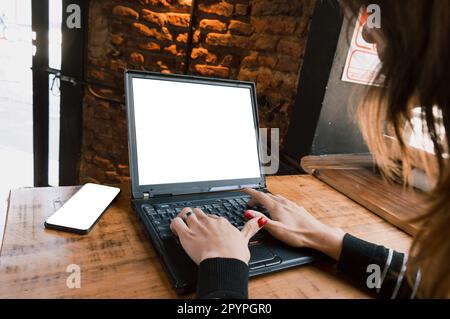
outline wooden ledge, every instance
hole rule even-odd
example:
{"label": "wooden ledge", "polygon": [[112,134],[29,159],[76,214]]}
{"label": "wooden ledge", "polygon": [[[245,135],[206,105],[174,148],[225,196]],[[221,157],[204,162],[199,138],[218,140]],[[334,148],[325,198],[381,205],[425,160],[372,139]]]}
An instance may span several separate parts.
{"label": "wooden ledge", "polygon": [[419,229],[419,223],[412,221],[427,212],[427,204],[426,194],[417,190],[406,188],[398,184],[389,183],[377,174],[371,156],[367,154],[349,154],[347,155],[310,156],[302,158],[301,165],[304,170],[387,221],[411,235],[415,235]]}

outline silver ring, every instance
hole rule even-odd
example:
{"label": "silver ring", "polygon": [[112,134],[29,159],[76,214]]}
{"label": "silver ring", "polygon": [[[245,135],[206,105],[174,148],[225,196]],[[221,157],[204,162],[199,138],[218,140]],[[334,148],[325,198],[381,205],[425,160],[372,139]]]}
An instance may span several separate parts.
{"label": "silver ring", "polygon": [[188,211],[183,218],[182,218],[184,222],[186,222],[188,217],[192,214],[194,213],[192,211]]}

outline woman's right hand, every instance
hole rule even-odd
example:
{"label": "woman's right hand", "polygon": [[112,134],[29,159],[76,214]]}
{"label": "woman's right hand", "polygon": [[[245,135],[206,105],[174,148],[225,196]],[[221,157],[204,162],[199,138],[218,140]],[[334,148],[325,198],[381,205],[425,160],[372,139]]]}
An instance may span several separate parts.
{"label": "woman's right hand", "polygon": [[[341,229],[328,226],[319,221],[302,207],[287,199],[281,196],[264,193],[251,189],[245,189],[244,192],[252,197],[247,206],[252,207],[257,204],[264,206],[268,211],[272,219],[268,219],[265,229],[273,236],[279,240],[293,247],[301,247],[312,248],[320,251],[337,260],[339,260],[342,247],[343,238],[345,234]],[[247,219],[264,216],[262,213],[253,210],[249,210],[244,214]]]}

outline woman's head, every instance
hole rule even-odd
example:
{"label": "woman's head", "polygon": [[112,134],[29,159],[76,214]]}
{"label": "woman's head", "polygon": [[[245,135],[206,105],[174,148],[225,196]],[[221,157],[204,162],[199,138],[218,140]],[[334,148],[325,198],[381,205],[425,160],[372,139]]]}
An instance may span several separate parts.
{"label": "woman's head", "polygon": [[[382,88],[371,87],[358,110],[358,118],[362,133],[381,169],[388,178],[402,176],[406,182],[413,166],[423,167],[436,182],[430,202],[430,210],[424,219],[423,230],[417,235],[411,252],[414,256],[415,264],[432,275],[424,279],[422,294],[429,296],[448,296],[450,286],[447,262],[450,258],[450,242],[448,235],[450,224],[450,166],[448,154],[450,137],[450,1],[436,0],[372,0],[342,0],[341,3],[348,18],[354,21],[361,10],[372,4],[379,5],[381,16],[381,29],[364,28],[364,37],[369,41],[377,44],[382,65],[380,70],[379,79],[384,79],[384,84]],[[417,153],[410,150],[405,132],[412,129],[411,122],[414,108],[420,108],[420,116],[422,120],[422,133],[430,138],[434,147],[434,155],[431,161],[426,158],[418,158]],[[395,149],[387,143],[386,134],[395,137]]]}

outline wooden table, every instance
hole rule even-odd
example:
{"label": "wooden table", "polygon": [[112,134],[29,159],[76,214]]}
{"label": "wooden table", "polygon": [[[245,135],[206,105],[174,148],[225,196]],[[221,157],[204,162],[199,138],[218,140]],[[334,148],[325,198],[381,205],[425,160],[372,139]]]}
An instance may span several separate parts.
{"label": "wooden table", "polygon": [[[5,234],[0,259],[0,298],[176,298],[151,245],[130,206],[128,187],[124,188],[118,199],[102,217],[90,234],[84,236],[45,229],[43,224],[45,219],[57,209],[77,190],[74,186],[53,188],[25,188],[11,192]],[[383,244],[398,250],[407,251],[411,242],[411,237],[312,176],[268,177],[268,185],[271,192],[282,195],[302,205],[318,218],[328,224],[339,227],[361,238]],[[249,292],[250,298],[367,298],[366,294],[351,285],[336,271],[332,262],[326,260],[321,262],[255,278],[250,280]],[[66,283],[69,274],[66,270],[71,263],[81,266],[81,289],[68,289]]]}
{"label": "wooden table", "polygon": [[363,154],[345,154],[339,155],[307,156],[302,159],[301,164],[303,169],[320,180],[379,216],[413,236],[418,232],[420,225],[416,220],[429,210],[427,204],[428,200],[424,192],[411,188],[406,188],[399,184],[386,182],[377,172],[371,156]]}

